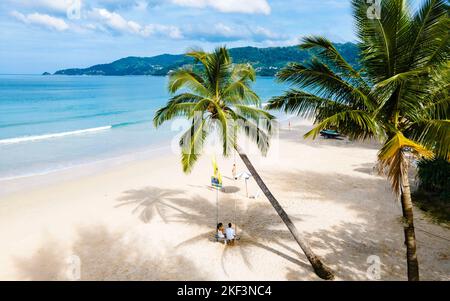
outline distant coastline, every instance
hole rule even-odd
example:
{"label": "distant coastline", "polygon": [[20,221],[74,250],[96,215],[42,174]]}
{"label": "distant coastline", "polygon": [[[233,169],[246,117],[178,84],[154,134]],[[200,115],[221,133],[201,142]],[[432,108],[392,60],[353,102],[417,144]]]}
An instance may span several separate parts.
{"label": "distant coastline", "polygon": [[[128,57],[120,59],[108,64],[100,64],[85,68],[73,68],[58,70],[53,75],[70,75],[68,76],[81,75],[114,76],[146,75],[157,76],[165,76],[171,71],[187,65],[194,65],[194,60],[184,55],[163,54],[158,56],[148,57]],[[302,62],[310,60],[315,54],[313,51],[299,49],[296,45],[287,47],[275,47],[267,48],[245,47],[229,49],[235,63],[250,63],[255,69],[258,76],[264,76],[271,77],[275,76],[280,69],[292,62]],[[338,44],[336,46],[350,64],[358,67],[358,49],[356,44],[352,43]],[[49,72],[45,72],[41,75],[51,75]]]}

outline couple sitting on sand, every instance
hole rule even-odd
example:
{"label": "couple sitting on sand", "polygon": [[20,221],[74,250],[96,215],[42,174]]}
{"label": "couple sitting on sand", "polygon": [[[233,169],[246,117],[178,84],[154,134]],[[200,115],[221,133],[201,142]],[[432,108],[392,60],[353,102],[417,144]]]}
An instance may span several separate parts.
{"label": "couple sitting on sand", "polygon": [[230,222],[225,230],[222,223],[219,223],[217,226],[217,238],[221,241],[225,241],[225,243],[232,244],[234,244],[234,242],[236,238],[235,231],[232,227],[232,225]]}

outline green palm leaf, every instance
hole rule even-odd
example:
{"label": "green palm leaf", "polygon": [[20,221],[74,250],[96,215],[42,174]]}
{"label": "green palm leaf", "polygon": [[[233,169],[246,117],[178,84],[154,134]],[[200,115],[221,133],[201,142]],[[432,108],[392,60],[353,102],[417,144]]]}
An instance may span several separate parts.
{"label": "green palm leaf", "polygon": [[310,131],[303,136],[306,138],[316,138],[322,130],[329,128],[337,128],[342,133],[349,136],[352,139],[366,139],[372,137],[379,137],[379,129],[377,124],[370,114],[364,111],[358,110],[349,110],[347,111],[343,111],[326,118],[320,122]]}
{"label": "green palm leaf", "polygon": [[201,154],[203,150],[203,146],[208,133],[209,132],[205,129],[206,121],[198,118],[193,119],[191,127],[182,135],[179,143],[182,151],[181,158],[182,165],[184,173],[190,173]]}
{"label": "green palm leaf", "polygon": [[176,70],[169,74],[169,92],[174,94],[183,89],[189,90],[187,92],[178,94],[172,97],[167,104],[156,112],[153,121],[156,127],[177,117],[183,117],[191,121],[192,125],[184,134],[180,141],[182,148],[182,164],[184,172],[190,172],[197,161],[203,148],[203,144],[208,137],[218,135],[222,143],[222,154],[227,157],[236,146],[239,132],[243,132],[255,142],[263,153],[267,152],[272,131],[272,123],[275,117],[261,108],[261,101],[255,92],[251,89],[251,85],[256,79],[255,70],[248,64],[239,64],[233,65],[231,58],[226,48],[222,47],[211,53],[207,53],[200,50],[192,50],[187,55],[195,59],[195,64],[200,63],[201,66],[187,67]]}

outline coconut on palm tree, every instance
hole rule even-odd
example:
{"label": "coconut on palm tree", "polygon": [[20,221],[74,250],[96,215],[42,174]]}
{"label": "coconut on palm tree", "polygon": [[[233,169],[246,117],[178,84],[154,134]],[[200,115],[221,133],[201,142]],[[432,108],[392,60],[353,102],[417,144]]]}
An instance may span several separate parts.
{"label": "coconut on palm tree", "polygon": [[251,65],[233,64],[227,49],[223,46],[210,53],[199,51],[193,51],[186,54],[196,61],[194,67],[187,67],[171,72],[169,76],[169,92],[176,95],[171,98],[166,106],[157,111],[154,120],[154,125],[158,127],[165,122],[176,117],[182,117],[190,120],[190,128],[181,136],[180,143],[182,151],[182,163],[183,171],[187,173],[191,171],[202,152],[205,140],[210,136],[219,137],[221,141],[221,151],[224,156],[228,156],[236,150],[259,186],[290,231],[312,265],[317,275],[324,279],[333,279],[333,274],[312,251],[308,244],[303,240],[290,218],[269,190],[238,143],[238,138],[243,134],[257,145],[262,154],[266,154],[269,148],[273,125],[274,117],[261,108],[260,99],[250,86],[256,79],[255,72]]}
{"label": "coconut on palm tree", "polygon": [[414,13],[410,7],[413,1],[399,0],[382,0],[379,18],[369,14],[372,4],[359,0],[352,0],[353,12],[359,41],[361,70],[357,70],[348,63],[328,39],[321,37],[306,37],[300,48],[314,50],[317,56],[309,62],[302,64],[292,64],[284,68],[277,76],[280,81],[289,83],[297,87],[287,92],[282,96],[272,99],[266,109],[279,109],[288,112],[295,112],[304,117],[314,117],[316,126],[304,137],[317,137],[321,130],[333,127],[353,139],[379,138],[382,144],[378,157],[379,167],[386,172],[395,193],[399,196],[403,211],[403,223],[407,257],[408,280],[419,280],[419,268],[417,256],[409,178],[408,177],[409,157],[414,156],[428,158],[437,156],[449,159],[450,141],[450,110],[448,64],[450,54],[449,23],[448,6],[445,0],[426,0]]}

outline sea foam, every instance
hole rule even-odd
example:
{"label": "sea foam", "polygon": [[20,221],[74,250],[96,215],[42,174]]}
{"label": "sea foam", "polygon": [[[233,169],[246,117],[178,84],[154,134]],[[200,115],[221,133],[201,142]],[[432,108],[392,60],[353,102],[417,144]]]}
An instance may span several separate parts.
{"label": "sea foam", "polygon": [[0,145],[5,145],[12,144],[35,141],[45,140],[64,137],[68,136],[81,135],[91,133],[108,130],[112,128],[112,125],[107,126],[92,128],[80,130],[63,132],[31,136],[26,136],[4,139],[0,140]]}

